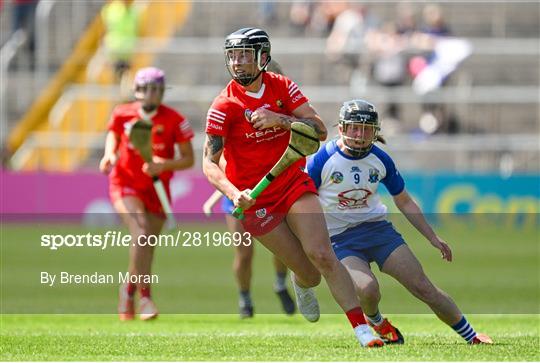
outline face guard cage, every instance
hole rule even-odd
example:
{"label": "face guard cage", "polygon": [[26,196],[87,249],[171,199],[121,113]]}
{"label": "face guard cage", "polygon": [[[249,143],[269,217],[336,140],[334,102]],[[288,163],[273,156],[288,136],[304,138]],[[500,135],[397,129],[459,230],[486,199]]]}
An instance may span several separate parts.
{"label": "face guard cage", "polygon": [[[229,72],[232,78],[243,86],[247,86],[257,79],[260,74],[265,68],[270,60],[269,56],[264,65],[261,62],[262,48],[257,51],[252,47],[248,46],[233,46],[235,47],[226,48],[224,52],[226,65]],[[235,71],[234,66],[235,64],[242,65],[256,64],[256,70],[255,74],[247,73],[245,69]]]}
{"label": "face guard cage", "polygon": [[[339,123],[342,127],[342,134],[343,144],[345,147],[352,155],[357,156],[364,154],[370,150],[377,139],[378,134],[380,130],[380,126],[379,125],[367,122],[355,121],[350,121],[340,120]],[[361,131],[360,133],[361,137],[347,136],[348,129],[354,126],[361,127]],[[356,144],[365,144],[367,140],[369,143],[365,146],[353,146]],[[366,134],[371,128],[371,135],[366,135]]]}

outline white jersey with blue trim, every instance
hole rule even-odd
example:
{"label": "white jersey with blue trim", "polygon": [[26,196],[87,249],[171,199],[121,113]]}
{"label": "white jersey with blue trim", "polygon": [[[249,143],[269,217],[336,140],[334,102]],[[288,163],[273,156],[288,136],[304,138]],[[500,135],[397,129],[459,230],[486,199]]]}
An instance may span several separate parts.
{"label": "white jersey with blue trim", "polygon": [[318,189],[320,201],[324,212],[327,225],[330,236],[334,236],[361,223],[386,220],[387,208],[381,201],[377,191],[380,183],[384,184],[391,195],[396,195],[402,192],[404,188],[404,183],[403,179],[397,170],[393,161],[386,152],[374,145],[367,155],[357,158],[345,154],[337,144],[337,139],[328,143],[308,159],[307,168]]}

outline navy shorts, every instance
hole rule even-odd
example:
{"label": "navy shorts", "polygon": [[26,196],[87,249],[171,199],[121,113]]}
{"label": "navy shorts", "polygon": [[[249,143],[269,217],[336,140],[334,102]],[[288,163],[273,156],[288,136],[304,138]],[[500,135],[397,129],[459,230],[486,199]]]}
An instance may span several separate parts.
{"label": "navy shorts", "polygon": [[222,197],[221,200],[221,208],[224,213],[228,214],[232,214],[235,208],[233,202],[229,199],[226,197]]}
{"label": "navy shorts", "polygon": [[397,248],[405,243],[403,237],[396,231],[391,223],[387,221],[379,221],[375,222],[366,222],[354,227],[350,228],[339,234],[331,237],[332,246],[339,260],[343,259],[350,256],[355,256],[369,263],[375,261],[381,270],[384,263],[390,254]]}

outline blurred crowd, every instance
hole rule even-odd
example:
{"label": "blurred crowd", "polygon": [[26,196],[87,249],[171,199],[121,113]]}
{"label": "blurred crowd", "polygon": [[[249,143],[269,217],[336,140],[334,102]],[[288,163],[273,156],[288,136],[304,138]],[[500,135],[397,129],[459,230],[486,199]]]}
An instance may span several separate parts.
{"label": "blurred crowd", "polygon": [[[469,42],[452,36],[452,32],[439,4],[395,3],[393,19],[384,21],[371,9],[369,3],[349,2],[294,0],[290,3],[289,14],[290,28],[294,36],[323,37],[327,39],[326,56],[332,66],[332,71],[339,83],[349,83],[354,96],[369,96],[370,87],[379,86],[395,92],[404,88],[411,89],[424,100],[417,127],[405,129],[402,114],[402,107],[395,97],[389,97],[382,115],[386,135],[412,131],[425,134],[446,133],[452,134],[460,132],[460,124],[456,116],[445,105],[431,102],[429,95],[447,85],[450,76],[472,50]],[[123,94],[129,93],[131,58],[135,48],[139,30],[140,15],[133,0],[107,0],[101,14],[105,30],[103,41],[106,62],[111,66],[116,82],[125,85]],[[30,69],[34,69],[35,51],[35,14],[39,0],[0,0],[0,10],[10,1],[12,33],[22,29],[27,38],[26,45]],[[278,7],[276,1],[262,0],[258,2],[258,18],[265,27],[279,26]]]}
{"label": "blurred crowd", "polygon": [[[454,38],[440,6],[436,4],[426,4],[420,9],[418,4],[396,3],[394,19],[383,22],[370,9],[369,4],[353,2],[324,2],[294,1],[291,6],[289,17],[291,26],[296,35],[327,37],[326,55],[336,69],[333,73],[343,81],[350,81],[352,92],[369,93],[369,86],[375,85],[385,87],[412,87],[415,93],[426,98],[432,92],[444,86],[457,67],[472,51],[470,43],[463,39]],[[454,134],[460,131],[459,120],[444,105],[426,101],[422,105],[422,114],[418,122],[418,126],[411,131],[425,134],[444,133]],[[404,132],[402,122],[400,104],[390,100],[384,113],[383,128],[386,135]]]}
{"label": "blurred crowd", "polygon": [[[105,3],[101,12],[101,17],[104,25],[105,33],[103,39],[103,43],[116,78],[120,80],[122,76],[130,67],[130,59],[135,49],[139,28],[139,11],[133,0],[107,0]],[[40,0],[11,0],[9,5],[11,30],[11,34],[15,34],[18,30],[25,35],[25,46],[27,53],[27,62],[30,66],[30,69],[34,69],[35,55],[36,13]],[[7,8],[8,1],[0,0],[0,12]]]}

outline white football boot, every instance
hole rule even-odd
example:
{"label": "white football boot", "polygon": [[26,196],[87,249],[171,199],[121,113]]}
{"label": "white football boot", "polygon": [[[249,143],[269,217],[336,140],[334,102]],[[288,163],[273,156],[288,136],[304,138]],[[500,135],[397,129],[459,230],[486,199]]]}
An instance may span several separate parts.
{"label": "white football boot", "polygon": [[292,283],[296,297],[297,305],[299,310],[306,320],[310,322],[317,322],[320,317],[320,311],[318,302],[314,292],[312,288],[303,288],[297,285],[295,281],[294,275],[291,271],[290,277],[291,276]]}
{"label": "white football boot", "polygon": [[157,318],[158,314],[158,310],[154,302],[148,297],[142,297],[140,300],[139,304],[140,314],[140,319],[144,321],[152,320]]}
{"label": "white football boot", "polygon": [[355,334],[358,340],[363,347],[381,347],[385,344],[382,339],[374,335],[370,328],[367,324],[363,324],[354,328]]}

